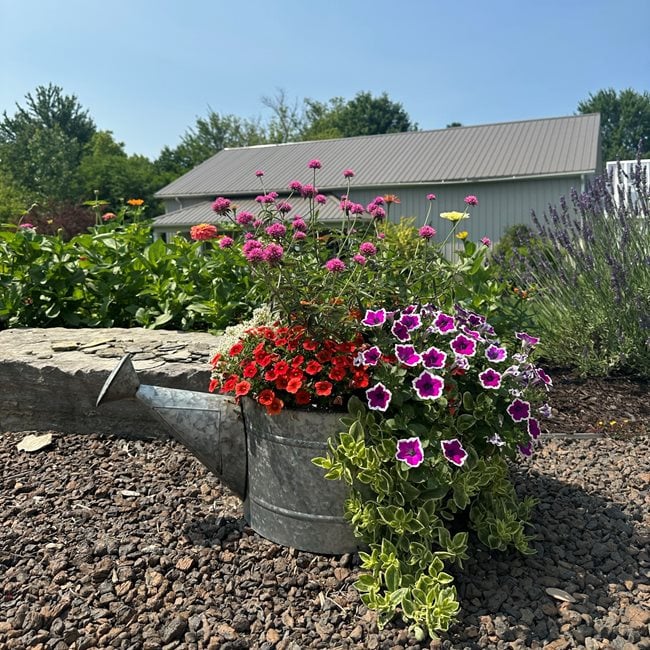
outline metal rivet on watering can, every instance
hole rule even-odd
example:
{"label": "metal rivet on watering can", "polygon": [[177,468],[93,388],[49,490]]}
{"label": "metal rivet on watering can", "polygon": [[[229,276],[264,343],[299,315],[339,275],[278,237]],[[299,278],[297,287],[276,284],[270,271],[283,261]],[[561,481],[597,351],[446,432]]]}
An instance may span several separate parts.
{"label": "metal rivet on watering can", "polygon": [[242,499],[246,496],[247,467],[246,444],[240,408],[232,398],[220,395],[160,387],[140,384],[137,374],[131,362],[130,355],[125,355],[104,384],[97,401],[97,406],[104,403],[123,399],[134,398],[142,402],[161,420],[170,427],[172,435],[229,488]]}

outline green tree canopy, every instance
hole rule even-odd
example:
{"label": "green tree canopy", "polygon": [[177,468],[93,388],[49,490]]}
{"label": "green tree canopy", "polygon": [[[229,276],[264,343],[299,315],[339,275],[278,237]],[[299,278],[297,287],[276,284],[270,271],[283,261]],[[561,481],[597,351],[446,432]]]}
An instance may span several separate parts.
{"label": "green tree canopy", "polygon": [[61,87],[50,84],[46,87],[41,85],[32,93],[26,94],[24,107],[16,104],[16,113],[10,117],[5,110],[0,125],[0,165],[13,182],[35,198],[47,197],[61,199],[75,198],[79,190],[76,180],[76,171],[84,151],[96,130],[95,124],[74,95],[64,95]]}
{"label": "green tree canopy", "polygon": [[326,103],[305,99],[305,124],[302,134],[304,140],[381,134],[417,130],[417,125],[412,123],[401,103],[391,101],[385,92],[376,98],[369,92],[360,91],[352,100],[346,102],[340,97],[333,98]]}
{"label": "green tree canopy", "polygon": [[636,157],[640,142],[642,157],[650,157],[650,93],[646,92],[639,93],[631,89],[626,89],[619,92],[611,88],[599,91],[578,104],[577,111],[582,114],[599,112],[601,116],[601,131],[603,160],[632,159]]}

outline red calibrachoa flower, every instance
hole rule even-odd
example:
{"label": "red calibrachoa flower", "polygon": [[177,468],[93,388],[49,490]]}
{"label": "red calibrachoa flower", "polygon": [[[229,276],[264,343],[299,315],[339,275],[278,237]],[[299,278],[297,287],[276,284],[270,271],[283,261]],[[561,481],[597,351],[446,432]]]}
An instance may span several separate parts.
{"label": "red calibrachoa flower", "polygon": [[306,407],[344,408],[347,398],[356,392],[360,394],[369,384],[369,371],[367,366],[354,363],[364,346],[362,339],[343,342],[329,340],[315,341],[307,336],[302,326],[282,327],[263,326],[250,329],[238,342],[231,346],[226,356],[215,355],[212,360],[213,376],[210,386],[214,390],[235,395],[237,399],[246,395],[256,399],[271,415],[280,412],[285,406]]}

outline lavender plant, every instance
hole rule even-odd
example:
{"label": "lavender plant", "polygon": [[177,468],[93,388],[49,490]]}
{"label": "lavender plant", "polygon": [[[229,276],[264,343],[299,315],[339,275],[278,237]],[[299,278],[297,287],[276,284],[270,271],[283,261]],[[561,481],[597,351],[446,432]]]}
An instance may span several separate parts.
{"label": "lavender plant", "polygon": [[573,366],[582,375],[592,374],[631,373],[646,379],[650,374],[650,197],[646,168],[638,160],[624,190],[624,172],[620,164],[615,174],[598,176],[582,193],[572,190],[569,201],[562,197],[558,206],[551,206],[541,219],[533,214],[533,222],[545,245],[532,247],[514,272],[519,286],[535,288],[535,327],[543,342],[543,354],[550,363]]}

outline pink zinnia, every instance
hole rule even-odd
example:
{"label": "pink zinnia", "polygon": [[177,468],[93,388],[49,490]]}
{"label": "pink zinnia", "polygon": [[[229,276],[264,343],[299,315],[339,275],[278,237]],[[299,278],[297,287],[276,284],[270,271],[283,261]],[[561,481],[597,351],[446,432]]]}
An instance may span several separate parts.
{"label": "pink zinnia", "polygon": [[423,238],[428,239],[433,238],[436,234],[436,230],[432,227],[428,225],[423,225],[419,230],[419,236]]}
{"label": "pink zinnia", "polygon": [[308,168],[313,169],[321,169],[322,165],[320,161],[316,159],[312,159],[308,164]]}
{"label": "pink zinnia", "polygon": [[478,200],[476,196],[473,195],[469,195],[465,197],[464,202],[468,205],[474,206],[478,205]]}
{"label": "pink zinnia", "polygon": [[102,215],[103,222],[104,221],[109,221],[115,218],[116,218],[116,214],[112,213],[113,212],[109,212]]}
{"label": "pink zinnia", "polygon": [[343,271],[347,268],[344,262],[338,258],[332,258],[325,263],[325,268],[329,271],[333,273],[338,273]]}
{"label": "pink zinnia", "polygon": [[213,239],[217,237],[217,227],[211,224],[203,223],[190,227],[190,236],[192,240],[199,241],[203,241]]}

